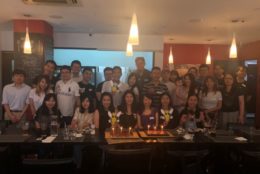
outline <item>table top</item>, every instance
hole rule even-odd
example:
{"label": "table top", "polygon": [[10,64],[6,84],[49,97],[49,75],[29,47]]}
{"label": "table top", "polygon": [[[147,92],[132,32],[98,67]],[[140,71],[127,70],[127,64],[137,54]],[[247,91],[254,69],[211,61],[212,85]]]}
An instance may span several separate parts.
{"label": "table top", "polygon": [[[232,132],[224,130],[217,130],[214,135],[206,133],[198,132],[190,134],[181,135],[174,130],[165,130],[169,136],[147,136],[144,131],[135,131],[129,136],[112,136],[107,132],[103,135],[99,134],[98,130],[96,130],[94,135],[88,134],[81,134],[83,135],[78,137],[74,137],[71,139],[65,140],[62,134],[62,129],[59,130],[58,136],[53,138],[49,137],[43,139],[36,136],[35,133],[30,132],[30,135],[23,135],[21,130],[15,127],[9,126],[4,134],[0,135],[0,143],[61,143],[84,144],[92,143],[90,144],[106,144],[129,143],[141,142],[148,143],[188,143],[186,144],[194,143],[198,143],[213,144],[211,143],[220,144],[260,144],[260,131],[255,130],[255,131],[248,132],[248,130],[241,130],[238,132]],[[242,140],[235,138],[242,137]]]}

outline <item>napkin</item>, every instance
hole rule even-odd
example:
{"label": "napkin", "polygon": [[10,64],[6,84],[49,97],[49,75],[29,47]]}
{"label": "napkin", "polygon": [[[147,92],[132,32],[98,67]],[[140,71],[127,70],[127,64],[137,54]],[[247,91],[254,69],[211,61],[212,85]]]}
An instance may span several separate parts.
{"label": "napkin", "polygon": [[50,142],[55,141],[53,140],[57,137],[52,136],[49,136],[41,141],[43,142],[41,143],[52,143]]}
{"label": "napkin", "polygon": [[236,137],[235,139],[239,141],[247,141],[247,139],[243,137]]}
{"label": "napkin", "polygon": [[189,134],[186,134],[182,137],[186,140],[192,140],[193,139],[193,135]]}

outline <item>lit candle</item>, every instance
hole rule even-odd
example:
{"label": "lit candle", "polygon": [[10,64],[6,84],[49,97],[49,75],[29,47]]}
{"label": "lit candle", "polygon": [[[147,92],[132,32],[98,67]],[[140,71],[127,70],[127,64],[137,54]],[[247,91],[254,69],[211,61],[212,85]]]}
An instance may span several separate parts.
{"label": "lit candle", "polygon": [[163,131],[164,127],[165,126],[161,125],[161,131]]}
{"label": "lit candle", "polygon": [[122,125],[120,128],[121,134],[122,134],[123,129]]}
{"label": "lit candle", "polygon": [[158,127],[154,126],[154,130],[157,130],[157,128]]}
{"label": "lit candle", "polygon": [[114,136],[114,134],[115,128],[113,127],[112,126],[112,132]]}
{"label": "lit candle", "polygon": [[132,128],[130,126],[129,128],[129,134],[131,134],[131,132]]}
{"label": "lit candle", "polygon": [[148,132],[150,128],[150,127],[149,123],[147,126]]}

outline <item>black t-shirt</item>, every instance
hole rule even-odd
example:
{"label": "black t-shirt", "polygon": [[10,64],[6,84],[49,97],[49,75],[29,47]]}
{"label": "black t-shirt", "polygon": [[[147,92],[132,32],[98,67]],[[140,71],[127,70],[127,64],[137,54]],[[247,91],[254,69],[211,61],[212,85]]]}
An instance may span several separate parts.
{"label": "black t-shirt", "polygon": [[[190,111],[190,109],[186,107],[181,111],[180,117],[183,115],[187,115],[191,113],[192,112],[194,115],[196,120],[198,120],[200,118],[200,114],[202,111],[202,110],[198,108],[194,111],[196,112],[194,112]],[[199,121],[196,121],[196,124],[198,128],[203,128],[204,126],[203,122]]]}
{"label": "black t-shirt", "polygon": [[105,81],[102,82],[97,85],[96,92],[101,92],[102,90],[103,85]]}
{"label": "black t-shirt", "polygon": [[93,101],[97,99],[96,98],[95,88],[92,84],[88,83],[89,84],[85,84],[82,82],[80,82],[78,83],[80,88],[85,88],[85,90],[82,94],[81,92],[80,95],[86,95],[90,97]]}
{"label": "black t-shirt", "polygon": [[239,96],[243,96],[244,94],[244,93],[243,89],[239,88],[236,86],[235,86],[230,90],[232,91],[228,92],[224,89],[222,91],[222,112],[232,112],[239,111]]}

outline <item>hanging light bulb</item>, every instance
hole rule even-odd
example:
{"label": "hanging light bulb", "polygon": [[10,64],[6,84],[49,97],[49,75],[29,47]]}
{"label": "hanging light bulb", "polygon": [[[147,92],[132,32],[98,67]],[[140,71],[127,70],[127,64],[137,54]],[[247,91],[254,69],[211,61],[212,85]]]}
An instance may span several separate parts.
{"label": "hanging light bulb", "polygon": [[209,64],[207,65],[211,64],[211,59],[210,48],[208,48],[208,51],[206,59],[206,64]]}
{"label": "hanging light bulb", "polygon": [[233,36],[232,43],[230,49],[230,53],[229,57],[232,58],[237,58],[237,49],[235,35],[234,33]]}
{"label": "hanging light bulb", "polygon": [[31,48],[31,44],[29,35],[28,22],[27,20],[26,23],[26,33],[24,45],[24,54],[31,54],[32,52]]}
{"label": "hanging light bulb", "polygon": [[172,46],[170,49],[170,52],[168,60],[169,64],[173,64],[174,62],[174,60],[172,50]]}
{"label": "hanging light bulb", "polygon": [[128,43],[127,42],[126,55],[127,56],[133,56],[133,49],[132,44]]}
{"label": "hanging light bulb", "polygon": [[130,29],[129,37],[128,42],[129,43],[133,45],[138,45],[139,43],[139,34],[138,30],[137,17],[135,13],[134,13],[132,17],[132,21]]}

